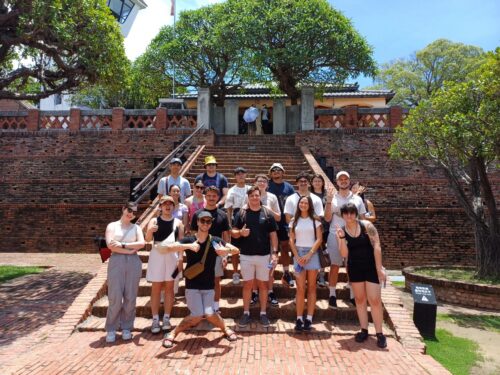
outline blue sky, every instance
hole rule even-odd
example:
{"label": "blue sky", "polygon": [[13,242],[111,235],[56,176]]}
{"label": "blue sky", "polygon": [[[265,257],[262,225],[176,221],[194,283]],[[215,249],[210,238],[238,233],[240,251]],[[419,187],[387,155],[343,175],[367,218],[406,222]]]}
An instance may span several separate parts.
{"label": "blue sky", "polygon": [[[407,57],[437,39],[444,38],[457,42],[479,46],[486,50],[493,50],[500,45],[500,0],[415,0],[411,1],[399,0],[328,0],[332,5],[350,19],[359,33],[365,37],[374,50],[374,58],[379,64],[403,57]],[[140,11],[125,43],[128,57],[134,59],[142,53],[162,25],[174,23],[170,13],[170,0],[145,0],[148,5],[147,9]],[[221,2],[221,0],[177,0],[177,12],[187,9],[194,9],[212,3]],[[359,77],[355,80],[363,87],[371,84],[371,79]]]}

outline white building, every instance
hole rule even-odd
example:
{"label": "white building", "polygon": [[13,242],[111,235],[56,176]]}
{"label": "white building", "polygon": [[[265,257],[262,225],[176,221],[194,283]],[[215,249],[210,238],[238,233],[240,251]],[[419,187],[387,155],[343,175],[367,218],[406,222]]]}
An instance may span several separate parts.
{"label": "white building", "polygon": [[[113,14],[119,23],[124,39],[128,36],[132,25],[139,11],[146,8],[147,4],[142,0],[107,0],[107,4]],[[71,106],[71,94],[55,94],[40,100],[40,110],[69,110]]]}

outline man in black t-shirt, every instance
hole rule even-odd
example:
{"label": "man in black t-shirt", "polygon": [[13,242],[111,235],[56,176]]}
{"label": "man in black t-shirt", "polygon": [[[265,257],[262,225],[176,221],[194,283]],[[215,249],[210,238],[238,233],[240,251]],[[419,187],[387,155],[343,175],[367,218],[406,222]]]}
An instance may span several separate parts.
{"label": "man in black t-shirt", "polygon": [[191,314],[184,318],[175,329],[173,333],[167,333],[164,337],[162,345],[167,348],[173,347],[175,337],[181,332],[198,325],[205,318],[212,324],[222,330],[229,341],[235,341],[237,337],[234,331],[226,328],[223,320],[218,313],[214,312],[213,305],[214,304],[215,266],[217,255],[222,256],[226,256],[230,253],[238,253],[238,249],[230,244],[226,242],[219,237],[209,235],[209,230],[213,220],[211,212],[205,211],[199,211],[197,217],[197,223],[198,229],[195,235],[185,237],[180,241],[166,246],[167,252],[181,252],[187,250],[191,250],[186,253],[187,264],[185,272],[188,273],[189,268],[203,263],[202,271],[188,279],[186,273],[186,302]]}
{"label": "man in black t-shirt", "polygon": [[269,277],[269,265],[274,266],[277,261],[277,252],[278,240],[277,233],[278,227],[272,213],[267,209],[261,205],[261,194],[258,186],[253,186],[247,191],[248,201],[248,208],[240,210],[235,218],[233,229],[231,233],[233,238],[239,238],[241,272],[244,280],[243,287],[243,294],[244,312],[239,322],[239,327],[246,327],[250,322],[250,301],[253,283],[256,278],[259,289],[259,296],[261,309],[260,316],[260,322],[265,328],[270,325],[266,312],[267,298],[267,284]]}
{"label": "man in black t-shirt", "polygon": [[[191,224],[192,233],[198,230],[197,220],[198,218],[198,213],[204,210],[211,213],[213,220],[209,233],[210,235],[222,238],[225,242],[230,242],[230,227],[227,214],[221,209],[217,208],[217,202],[219,193],[219,189],[215,186],[211,186],[206,189],[205,194],[206,205],[205,208],[194,213]],[[221,286],[220,282],[227,264],[227,257],[222,257],[218,256],[215,265],[215,288],[214,307],[215,311],[219,311],[219,303],[221,295]]]}

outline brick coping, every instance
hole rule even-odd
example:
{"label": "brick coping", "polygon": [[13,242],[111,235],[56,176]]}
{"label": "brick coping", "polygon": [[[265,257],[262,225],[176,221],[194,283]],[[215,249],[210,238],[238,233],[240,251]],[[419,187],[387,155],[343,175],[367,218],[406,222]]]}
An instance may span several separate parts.
{"label": "brick coping", "polygon": [[[420,283],[432,285],[435,290],[437,300],[472,307],[476,307],[488,309],[500,310],[500,285],[494,285],[470,283],[463,281],[454,281],[441,278],[428,276],[416,273],[419,269],[428,268],[439,269],[445,267],[441,265],[431,265],[427,266],[416,266],[404,268],[402,272],[405,277],[405,286],[406,290],[410,290],[411,283]],[[475,267],[459,266],[449,266],[445,268],[456,269],[468,269],[473,270]]]}

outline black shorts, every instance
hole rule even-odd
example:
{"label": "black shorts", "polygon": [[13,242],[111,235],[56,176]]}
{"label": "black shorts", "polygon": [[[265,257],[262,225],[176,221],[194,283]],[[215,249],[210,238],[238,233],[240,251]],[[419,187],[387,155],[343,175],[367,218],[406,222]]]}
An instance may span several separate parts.
{"label": "black shorts", "polygon": [[288,231],[285,229],[280,229],[282,228],[278,229],[277,233],[279,241],[288,241],[289,239]]}
{"label": "black shorts", "polygon": [[350,282],[369,282],[379,284],[378,273],[377,275],[376,267],[374,263],[349,263],[347,269]]}

